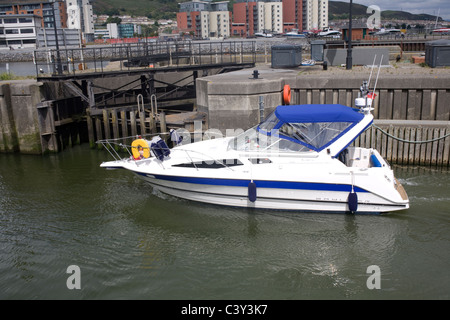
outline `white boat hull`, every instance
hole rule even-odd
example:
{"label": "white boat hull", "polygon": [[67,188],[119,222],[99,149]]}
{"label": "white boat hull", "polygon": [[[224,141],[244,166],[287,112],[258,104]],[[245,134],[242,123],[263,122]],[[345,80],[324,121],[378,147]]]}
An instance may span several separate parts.
{"label": "white boat hull", "polygon": [[[349,212],[348,197],[349,192],[340,192],[322,191],[319,195],[316,191],[306,190],[302,191],[290,189],[284,189],[282,190],[270,188],[266,189],[257,189],[257,198],[255,202],[251,202],[248,197],[248,188],[242,187],[220,187],[209,185],[204,185],[200,186],[188,183],[169,183],[153,178],[144,177],[142,178],[156,189],[172,196],[193,201],[226,206],[264,209],[285,210],[303,212],[331,212],[342,213]],[[406,209],[409,207],[407,203],[390,203],[385,201],[375,202],[367,200],[372,197],[361,197],[365,200],[358,202],[358,213],[383,213]],[[372,195],[373,199],[379,198]]]}
{"label": "white boat hull", "polygon": [[[348,197],[354,183],[353,188],[358,198],[358,213],[381,213],[407,209],[409,205],[408,200],[403,198],[390,179],[386,178],[388,173],[380,175],[380,170],[387,170],[383,168],[360,169],[356,168],[341,168],[324,172],[323,167],[317,159],[313,162],[301,164],[265,165],[240,166],[231,170],[225,167],[220,169],[184,169],[169,167],[170,160],[164,163],[164,167],[154,159],[138,164],[133,161],[126,162],[124,167],[135,172],[144,180],[161,192],[177,197],[194,201],[226,206],[300,211],[337,212],[349,212]],[[248,185],[252,179],[256,186],[256,198],[254,202],[250,201]],[[334,159],[335,164],[339,166],[340,162]]]}

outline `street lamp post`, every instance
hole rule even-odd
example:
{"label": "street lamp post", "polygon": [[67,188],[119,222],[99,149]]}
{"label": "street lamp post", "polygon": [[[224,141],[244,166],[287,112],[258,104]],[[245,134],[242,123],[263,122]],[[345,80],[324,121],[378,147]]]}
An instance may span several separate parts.
{"label": "street lamp post", "polygon": [[50,3],[52,3],[52,10],[53,24],[55,36],[56,49],[57,57],[57,71],[58,75],[61,75],[62,73],[62,67],[60,54],[59,47],[59,43],[58,39],[56,22],[56,18],[54,10],[55,10],[54,5],[56,4],[56,0],[51,0]]}
{"label": "street lamp post", "polygon": [[347,70],[351,70],[352,68],[352,0],[350,0],[349,13],[349,20],[348,39],[348,45],[346,63],[346,68]]}

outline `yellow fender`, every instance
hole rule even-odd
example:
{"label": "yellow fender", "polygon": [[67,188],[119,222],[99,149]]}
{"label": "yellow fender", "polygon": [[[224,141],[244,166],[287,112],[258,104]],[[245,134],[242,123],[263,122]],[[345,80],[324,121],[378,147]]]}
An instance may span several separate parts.
{"label": "yellow fender", "polygon": [[140,152],[139,154],[139,149],[143,148],[143,158],[149,158],[150,156],[150,149],[148,144],[146,140],[142,139],[137,139],[133,141],[131,147],[132,145],[131,151],[132,149],[132,154],[135,159],[140,159],[141,157]]}

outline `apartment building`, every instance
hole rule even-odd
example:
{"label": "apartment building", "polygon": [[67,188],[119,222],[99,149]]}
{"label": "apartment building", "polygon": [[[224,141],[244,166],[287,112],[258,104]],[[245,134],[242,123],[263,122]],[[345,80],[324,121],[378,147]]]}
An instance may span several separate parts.
{"label": "apartment building", "polygon": [[12,49],[30,47],[36,47],[36,40],[38,32],[42,27],[42,17],[32,14],[9,14],[0,16],[0,47],[8,47]]}
{"label": "apartment building", "polygon": [[252,36],[258,33],[283,33],[283,3],[280,1],[258,1],[248,2],[244,0],[239,0],[233,4],[233,10],[232,35],[241,36]]}
{"label": "apartment building", "polygon": [[241,36],[252,36],[258,33],[285,33],[294,30],[302,31],[311,30],[321,30],[328,27],[328,0],[262,0],[256,1],[242,0],[238,0],[233,5],[232,35]]}
{"label": "apartment building", "polygon": [[2,0],[0,3],[0,16],[5,15],[35,15],[41,17],[41,26],[44,28],[53,28],[54,21],[57,28],[67,28],[67,22],[66,3],[61,0],[56,0],[55,2],[46,0],[9,0]]}
{"label": "apartment building", "polygon": [[303,0],[303,30],[322,30],[328,27],[328,0]]}
{"label": "apartment building", "polygon": [[282,0],[283,6],[283,32],[289,32],[293,30],[298,30],[303,31],[303,0]]}
{"label": "apartment building", "polygon": [[177,13],[177,26],[179,32],[188,33],[192,34],[196,38],[221,38],[230,36],[231,12],[228,11],[228,1],[214,2],[211,0],[195,0],[187,2],[180,3],[180,12]]}
{"label": "apartment building", "polygon": [[67,16],[68,14],[67,23],[67,27],[70,29],[77,29],[81,30],[84,39],[89,42],[94,40],[94,22],[92,4],[91,6],[89,0],[66,0],[67,4]]}

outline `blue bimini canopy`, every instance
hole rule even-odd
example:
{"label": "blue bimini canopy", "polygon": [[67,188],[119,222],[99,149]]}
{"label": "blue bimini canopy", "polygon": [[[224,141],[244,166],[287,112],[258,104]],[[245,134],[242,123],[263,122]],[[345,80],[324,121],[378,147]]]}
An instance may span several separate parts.
{"label": "blue bimini canopy", "polygon": [[278,119],[286,123],[307,123],[330,122],[345,122],[356,123],[362,120],[365,115],[350,107],[338,104],[309,104],[307,105],[288,105],[278,106],[275,113]]}
{"label": "blue bimini canopy", "polygon": [[356,110],[346,106],[338,104],[330,104],[324,105],[314,104],[312,105],[296,105],[278,106],[276,110],[263,122],[257,128],[258,132],[270,136],[275,132],[281,138],[304,146],[309,150],[314,150],[319,152],[336,141],[364,118],[364,114],[360,113]]}

